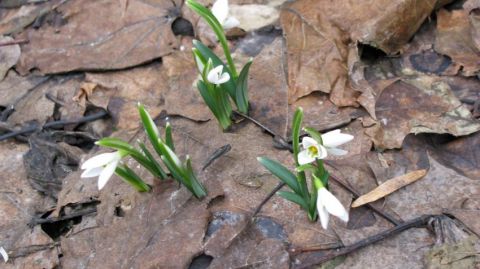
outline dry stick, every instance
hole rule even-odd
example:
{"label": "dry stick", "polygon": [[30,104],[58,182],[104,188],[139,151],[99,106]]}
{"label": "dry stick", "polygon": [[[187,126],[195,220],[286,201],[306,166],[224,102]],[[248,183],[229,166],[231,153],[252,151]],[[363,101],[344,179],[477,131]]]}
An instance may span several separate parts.
{"label": "dry stick", "polygon": [[425,215],[420,217],[419,217],[403,223],[394,227],[374,235],[361,240],[353,244],[340,249],[332,250],[329,251],[324,255],[320,257],[314,257],[305,263],[298,266],[294,267],[296,269],[311,268],[315,265],[322,263],[337,257],[345,255],[382,240],[384,239],[400,233],[411,228],[418,227],[423,227],[427,225],[432,218],[439,217],[435,215]]}
{"label": "dry stick", "polygon": [[79,118],[75,119],[63,120],[49,122],[40,127],[36,125],[32,125],[17,131],[14,131],[0,136],[0,141],[1,141],[17,136],[33,132],[39,130],[47,128],[56,128],[64,126],[70,124],[78,124],[93,121],[101,118],[109,114],[103,110],[102,111],[86,116]]}
{"label": "dry stick", "polygon": [[252,218],[256,216],[260,211],[265,204],[274,196],[276,192],[280,190],[286,184],[283,182],[281,182],[268,194],[256,208],[253,213]]}
{"label": "dry stick", "polygon": [[[240,112],[234,111],[234,113],[252,122],[261,128],[279,141],[284,147],[284,149],[293,150],[292,146],[285,142],[286,140],[279,135],[253,118]],[[402,223],[402,221],[398,220],[389,214],[385,212],[376,206],[369,203],[365,205],[394,225],[398,225]],[[254,216],[259,212],[266,202],[279,190],[286,184],[281,183],[271,191],[267,196],[257,207],[254,212]],[[341,180],[331,175],[330,176],[334,182],[335,182],[348,191],[353,194],[354,198],[361,196],[357,191],[346,184]]]}
{"label": "dry stick", "polygon": [[29,42],[30,41],[25,39],[21,39],[19,40],[15,40],[3,42],[0,42],[0,47],[4,46],[8,46],[20,44],[24,44]]}

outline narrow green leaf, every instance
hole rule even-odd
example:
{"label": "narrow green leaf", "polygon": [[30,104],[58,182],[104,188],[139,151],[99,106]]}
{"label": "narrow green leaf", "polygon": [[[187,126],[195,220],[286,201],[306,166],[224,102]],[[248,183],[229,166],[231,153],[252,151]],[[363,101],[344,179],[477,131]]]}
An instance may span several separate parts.
{"label": "narrow green leaf", "polygon": [[203,55],[197,50],[199,49],[193,48],[192,49],[192,54],[200,74],[201,76],[203,73],[204,69],[207,62],[207,61]]}
{"label": "narrow green leaf", "polygon": [[182,176],[182,171],[179,171],[177,167],[173,164],[166,158],[163,156],[161,156],[161,158],[163,162],[169,171],[173,178],[182,184],[186,185],[186,186],[190,184],[187,181],[185,184],[185,179],[183,175]]}
{"label": "narrow green leaf", "polygon": [[306,128],[303,128],[309,135],[311,137],[315,140],[320,144],[323,145],[323,142],[321,134],[316,130],[312,128],[308,127],[304,127]]}
{"label": "narrow green leaf", "polygon": [[316,203],[317,199],[317,190],[315,190],[310,194],[309,208],[308,210],[309,214],[308,214],[311,221],[315,221],[317,218],[317,207]]}
{"label": "narrow green leaf", "polygon": [[249,69],[252,63],[251,59],[243,68],[236,82],[236,98],[235,102],[239,111],[245,114],[248,114],[248,108],[249,104],[248,97],[248,77]]}
{"label": "narrow green leaf", "polygon": [[199,199],[206,196],[207,194],[205,188],[198,180],[194,172],[192,167],[190,158],[187,155],[186,166],[186,170],[193,190],[193,194]]}
{"label": "narrow green leaf", "polygon": [[306,164],[299,166],[294,169],[298,172],[303,172],[307,170],[315,170],[317,169],[316,166],[315,166],[311,164]]}
{"label": "narrow green leaf", "polygon": [[165,142],[170,149],[174,152],[175,152],[175,149],[172,134],[172,130],[171,126],[169,122],[166,123],[165,132]]}
{"label": "narrow green leaf", "polygon": [[219,119],[219,116],[218,107],[214,98],[210,93],[207,88],[207,86],[203,81],[199,80],[197,83],[197,87],[204,101],[210,109],[216,118]]}
{"label": "narrow green leaf", "polygon": [[151,187],[147,184],[132,170],[125,165],[121,165],[123,166],[117,166],[115,173],[122,178],[125,182],[129,184],[137,190],[137,191],[142,192],[146,192],[150,191]]}
{"label": "narrow green leaf", "polygon": [[295,175],[289,171],[289,170],[279,163],[268,158],[264,157],[258,157],[257,160],[268,170],[274,175],[291,188],[295,193],[300,194],[301,194],[297,179]]}
{"label": "narrow green leaf", "polygon": [[146,147],[145,144],[139,141],[138,142],[138,143],[143,152],[146,157],[150,162],[152,164],[151,171],[150,172],[161,179],[166,179],[167,177],[166,173],[150,152]]}
{"label": "narrow green leaf", "polygon": [[302,197],[295,193],[284,191],[281,191],[277,192],[278,195],[292,202],[297,204],[306,211],[308,212],[309,208],[305,201]]}
{"label": "narrow green leaf", "polygon": [[138,108],[141,120],[148,137],[151,143],[158,155],[162,155],[162,153],[159,148],[157,140],[161,140],[161,138],[159,138],[159,132],[157,127],[155,123],[143,105],[139,103]]}
{"label": "narrow green leaf", "polygon": [[108,137],[101,139],[94,143],[100,146],[111,148],[118,150],[121,150],[132,155],[138,155],[141,153],[128,143],[118,138]]}
{"label": "narrow green leaf", "polygon": [[300,139],[300,134],[301,126],[303,118],[303,110],[300,106],[295,112],[293,119],[292,126],[292,142],[294,158],[297,167],[298,165],[299,167],[298,159],[298,155],[300,151],[299,141]]}

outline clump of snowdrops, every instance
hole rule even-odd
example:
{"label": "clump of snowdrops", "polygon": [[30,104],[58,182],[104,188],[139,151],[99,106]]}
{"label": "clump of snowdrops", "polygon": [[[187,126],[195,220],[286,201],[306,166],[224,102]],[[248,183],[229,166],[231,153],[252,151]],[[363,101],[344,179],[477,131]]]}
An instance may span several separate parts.
{"label": "clump of snowdrops", "polygon": [[152,147],[157,156],[152,153],[143,142],[137,141],[139,149],[127,142],[117,138],[110,137],[104,138],[95,143],[100,146],[114,149],[117,151],[97,155],[84,162],[81,167],[84,171],[80,177],[98,177],[98,187],[100,191],[103,188],[114,173],[137,190],[141,192],[146,192],[151,190],[151,186],[147,184],[123,161],[126,157],[130,157],[147,170],[157,179],[164,180],[170,177],[176,180],[184,186],[198,198],[206,197],[206,191],[204,187],[198,180],[192,168],[191,160],[187,154],[186,160],[182,162],[175,152],[175,148],[172,133],[171,125],[167,122],[165,129],[165,133],[164,138],[160,137],[159,130],[151,117],[142,104],[138,104],[138,109],[144,129]]}
{"label": "clump of snowdrops", "polygon": [[[307,212],[308,217],[311,221],[315,221],[319,215],[322,227],[327,230],[330,214],[340,218],[343,221],[348,222],[348,213],[341,203],[328,189],[329,172],[324,167],[323,160],[328,154],[337,155],[344,155],[348,152],[337,147],[352,140],[354,136],[342,133],[339,129],[323,134],[321,134],[315,130],[307,127],[302,129],[309,135],[302,138],[301,146],[303,150],[300,150],[300,138],[301,126],[303,118],[303,111],[300,107],[295,113],[292,125],[292,135],[293,155],[295,163],[295,172],[291,172],[288,168],[275,161],[265,157],[259,157],[258,160],[262,165],[286,185],[291,191],[279,191],[278,195],[288,200],[297,204]],[[310,176],[310,190],[307,182],[307,176]]]}
{"label": "clump of snowdrops", "polygon": [[243,66],[242,70],[238,73],[230,51],[225,33],[225,29],[229,29],[239,25],[239,21],[234,18],[229,16],[228,0],[219,0],[215,2],[210,10],[194,0],[187,0],[186,4],[206,21],[216,35],[223,50],[226,59],[226,63],[210,49],[198,40],[194,40],[192,52],[201,77],[197,84],[197,87],[204,101],[218,121],[223,130],[227,129],[231,126],[232,122],[231,118],[233,113],[231,100],[240,113],[248,114],[249,107],[248,94],[248,72],[253,60],[251,60]]}

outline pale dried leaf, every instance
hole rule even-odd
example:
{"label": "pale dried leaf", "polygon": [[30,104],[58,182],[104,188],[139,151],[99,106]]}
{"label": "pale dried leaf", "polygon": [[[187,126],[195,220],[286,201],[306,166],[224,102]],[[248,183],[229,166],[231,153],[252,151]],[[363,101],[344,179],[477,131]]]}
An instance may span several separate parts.
{"label": "pale dried leaf", "polygon": [[359,197],[352,203],[351,207],[358,207],[371,202],[378,200],[403,187],[412,183],[426,175],[427,170],[423,169],[421,170],[414,171],[398,177],[393,178],[383,183],[368,193],[363,195]]}

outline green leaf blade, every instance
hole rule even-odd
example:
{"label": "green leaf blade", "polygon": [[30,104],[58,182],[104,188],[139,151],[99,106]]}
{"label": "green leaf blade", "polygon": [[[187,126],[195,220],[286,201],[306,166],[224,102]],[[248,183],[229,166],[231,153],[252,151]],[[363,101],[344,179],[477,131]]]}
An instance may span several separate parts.
{"label": "green leaf blade", "polygon": [[239,111],[245,114],[248,114],[249,103],[248,98],[248,75],[250,67],[252,63],[251,59],[243,68],[236,82],[236,98],[235,102]]}
{"label": "green leaf blade", "polygon": [[275,161],[265,157],[260,157],[256,159],[268,170],[274,175],[291,188],[295,193],[300,194],[301,194],[300,190],[296,176],[292,173],[285,167],[279,163]]}

